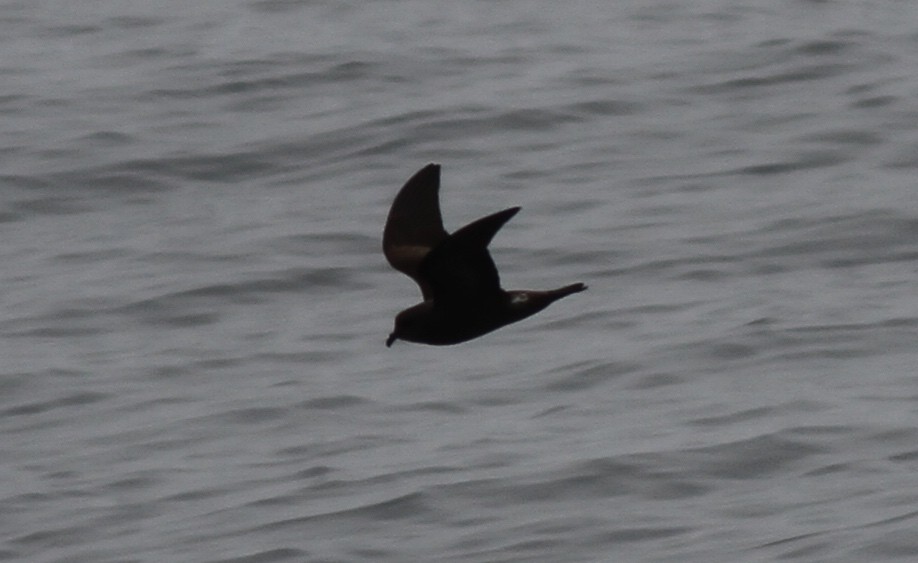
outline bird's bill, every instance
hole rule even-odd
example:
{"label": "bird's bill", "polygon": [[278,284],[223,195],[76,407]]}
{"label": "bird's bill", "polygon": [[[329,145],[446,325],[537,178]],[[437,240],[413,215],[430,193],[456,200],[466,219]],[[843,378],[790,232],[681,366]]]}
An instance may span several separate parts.
{"label": "bird's bill", "polygon": [[397,338],[398,337],[394,334],[396,333],[391,333],[388,337],[386,341],[386,347],[390,347]]}

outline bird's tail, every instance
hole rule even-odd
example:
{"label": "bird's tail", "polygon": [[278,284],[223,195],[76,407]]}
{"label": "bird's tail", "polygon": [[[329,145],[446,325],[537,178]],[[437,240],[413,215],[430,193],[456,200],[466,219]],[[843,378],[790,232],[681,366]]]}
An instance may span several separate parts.
{"label": "bird's tail", "polygon": [[514,322],[530,316],[544,309],[554,302],[572,294],[583,291],[588,288],[583,283],[576,283],[555,289],[537,291],[529,290],[520,290],[508,291],[509,303],[507,322]]}
{"label": "bird's tail", "polygon": [[547,293],[550,298],[551,303],[552,302],[575,293],[581,292],[587,289],[586,285],[582,283],[575,283],[563,287],[548,291]]}

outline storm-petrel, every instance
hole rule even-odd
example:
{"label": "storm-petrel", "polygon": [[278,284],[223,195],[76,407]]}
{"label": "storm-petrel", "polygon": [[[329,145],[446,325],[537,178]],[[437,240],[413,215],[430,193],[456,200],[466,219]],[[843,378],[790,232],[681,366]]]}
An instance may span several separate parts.
{"label": "storm-petrel", "polygon": [[486,247],[501,226],[519,211],[520,207],[513,207],[476,220],[450,235],[444,229],[439,205],[440,165],[429,164],[412,176],[400,190],[390,209],[383,236],[383,251],[390,264],[416,281],[420,287],[424,301],[399,313],[395,319],[395,328],[385,342],[388,347],[397,339],[435,345],[448,345],[464,342],[535,314],[557,300],[586,289],[585,284],[577,283],[546,291],[519,290],[507,291],[502,289],[496,267]]}

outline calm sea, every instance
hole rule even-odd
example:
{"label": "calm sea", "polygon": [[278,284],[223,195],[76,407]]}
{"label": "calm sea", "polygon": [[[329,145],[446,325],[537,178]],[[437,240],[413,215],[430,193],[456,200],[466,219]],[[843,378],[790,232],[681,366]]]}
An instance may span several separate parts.
{"label": "calm sea", "polygon": [[[761,562],[911,562],[918,558],[918,179],[918,3],[892,0],[484,1],[112,0],[22,1],[0,2],[0,560],[21,562]],[[383,346],[395,313],[419,301],[416,285],[386,264],[379,247],[388,206],[403,181],[429,161],[443,164],[442,210],[448,230],[508,206],[524,207],[491,245],[506,288],[547,288],[582,281],[591,287],[514,326],[457,347]]]}

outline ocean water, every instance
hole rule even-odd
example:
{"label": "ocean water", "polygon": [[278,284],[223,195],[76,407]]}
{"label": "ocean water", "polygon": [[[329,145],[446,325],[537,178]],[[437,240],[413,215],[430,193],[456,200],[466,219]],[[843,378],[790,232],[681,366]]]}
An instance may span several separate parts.
{"label": "ocean water", "polygon": [[[0,307],[0,560],[35,562],[580,562],[915,561],[918,556],[918,156],[918,3],[890,0],[798,0],[573,2],[216,0],[73,1],[0,3]],[[516,325],[455,347],[383,346],[395,314],[420,300],[413,282],[387,266],[379,245],[388,207],[401,184],[428,161],[443,164],[442,208],[448,230],[514,204],[524,208],[497,236],[491,248],[507,288],[549,288],[582,280],[591,287]]]}

